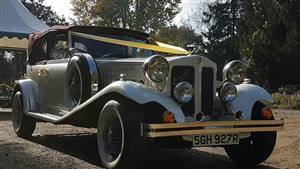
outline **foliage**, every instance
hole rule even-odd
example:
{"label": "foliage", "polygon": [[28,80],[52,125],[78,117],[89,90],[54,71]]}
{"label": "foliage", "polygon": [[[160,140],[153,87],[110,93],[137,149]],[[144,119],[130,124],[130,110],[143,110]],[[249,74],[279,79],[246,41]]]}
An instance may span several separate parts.
{"label": "foliage", "polygon": [[125,28],[133,29],[134,30],[151,32],[155,31],[171,22],[175,15],[179,13],[180,9],[178,5],[182,0],[152,0],[148,1],[142,0],[96,0],[92,1],[88,0],[72,0],[71,2],[75,8],[73,10],[75,15],[78,18],[79,24],[89,25],[90,24],[94,25],[109,26]]}
{"label": "foliage", "polygon": [[21,78],[25,72],[25,66],[26,56],[26,52],[24,51],[10,51],[0,50],[0,83],[13,84],[14,80]]}
{"label": "foliage", "polygon": [[158,33],[153,36],[153,37],[155,40],[170,44],[186,48],[186,46],[191,44],[195,44],[198,46],[203,46],[203,41],[202,36],[196,33],[195,30],[192,29],[191,26],[181,26],[171,25],[173,26],[164,27],[160,29],[159,29]]}
{"label": "foliage", "polygon": [[242,15],[242,20],[241,25],[242,29],[240,33],[241,40],[240,47],[240,51],[249,64],[250,72],[253,72],[253,76],[259,83],[272,90],[276,90],[277,88],[286,84],[300,84],[300,78],[299,74],[300,70],[299,63],[300,65],[300,59],[299,55],[300,51],[300,19],[300,2],[296,0],[289,0],[285,1],[279,0],[253,0],[249,1],[243,1],[242,6],[243,10]]}
{"label": "foliage", "polygon": [[288,95],[277,93],[273,93],[272,96],[274,101],[273,108],[280,109],[295,109],[300,110],[300,95]]}
{"label": "foliage", "polygon": [[281,86],[288,84],[300,84],[300,78],[299,74],[300,70],[300,46],[300,1],[296,0],[249,0],[245,1],[241,0],[217,0],[204,5],[200,6],[198,10],[191,17],[196,23],[201,26],[201,32],[206,42],[204,47],[204,51],[208,57],[215,61],[219,67],[219,73],[225,62],[235,59],[241,59],[246,62],[249,69],[251,79],[261,85],[273,91],[277,90]]}
{"label": "foliage", "polygon": [[64,16],[61,17],[57,15],[57,13],[52,10],[50,6],[47,6],[43,5],[44,0],[21,0],[21,1],[26,8],[34,15],[38,17],[37,18],[45,22],[46,24],[50,26],[57,25],[64,25],[68,24],[65,19]]}

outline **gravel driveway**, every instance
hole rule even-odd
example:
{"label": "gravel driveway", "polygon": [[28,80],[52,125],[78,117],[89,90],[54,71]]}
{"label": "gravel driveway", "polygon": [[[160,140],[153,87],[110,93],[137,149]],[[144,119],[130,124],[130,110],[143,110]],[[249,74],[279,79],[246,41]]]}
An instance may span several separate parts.
{"label": "gravel driveway", "polygon": [[[9,112],[0,112],[0,169],[70,169],[99,169],[104,167],[99,162],[96,146],[96,130],[92,129],[77,128],[67,125],[56,126],[51,124],[43,123],[39,123],[33,136],[29,139],[18,138],[13,131]],[[226,155],[222,148],[199,148],[190,150],[167,150],[163,149],[152,152],[148,159],[144,164],[144,168],[183,168],[220,169],[237,168]],[[276,118],[286,118],[285,130],[279,132],[276,147],[271,157],[264,163],[254,168],[261,169],[281,169],[285,168],[296,169],[300,168],[300,111],[276,110]]]}

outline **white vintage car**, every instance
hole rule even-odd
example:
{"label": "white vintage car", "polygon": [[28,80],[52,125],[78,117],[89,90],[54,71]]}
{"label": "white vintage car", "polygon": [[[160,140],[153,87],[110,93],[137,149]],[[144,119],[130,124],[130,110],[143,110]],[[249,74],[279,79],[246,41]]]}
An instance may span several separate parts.
{"label": "white vintage car", "polygon": [[202,146],[224,147],[230,158],[236,163],[243,165],[256,165],[266,160],[272,152],[275,145],[277,131],[283,128],[283,120],[275,120],[270,107],[273,101],[271,95],[259,86],[250,83],[246,80],[245,65],[240,61],[233,61],[227,64],[223,70],[223,82],[216,81],[217,65],[205,57],[190,54],[184,49],[154,41],[146,34],[130,30],[104,27],[82,26],[54,27],[45,32],[32,34],[29,39],[27,70],[27,78],[16,81],[12,103],[13,107],[13,127],[16,134],[21,137],[30,137],[33,133],[37,122],[48,122],[56,124],[70,124],[76,126],[91,128],[97,128],[97,142],[99,154],[103,165],[108,168],[137,166],[143,159],[149,147],[188,148]]}

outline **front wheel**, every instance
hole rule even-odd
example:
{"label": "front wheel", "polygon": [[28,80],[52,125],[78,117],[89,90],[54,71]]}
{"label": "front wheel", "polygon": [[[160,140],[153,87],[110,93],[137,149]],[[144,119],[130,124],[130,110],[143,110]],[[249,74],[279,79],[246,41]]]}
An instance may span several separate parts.
{"label": "front wheel", "polygon": [[32,118],[28,116],[24,115],[23,106],[23,102],[22,95],[20,91],[19,91],[14,94],[14,95],[12,103],[12,118],[13,128],[18,137],[30,137],[33,133],[35,129],[36,125],[36,121]]}
{"label": "front wheel", "polygon": [[[271,131],[273,132],[257,132],[251,133],[251,135],[249,138],[241,139],[239,144],[237,145],[233,145],[227,146],[226,145],[225,150],[229,157],[236,163],[243,166],[253,166],[263,162],[270,156],[273,151],[274,148],[276,143],[277,132],[275,131]],[[265,106],[265,105],[259,103],[254,106],[252,113],[252,120],[256,120],[263,119],[260,117],[260,113]],[[274,120],[273,116],[270,120]]]}
{"label": "front wheel", "polygon": [[[98,148],[99,155],[104,166],[108,168],[117,168],[121,167],[124,168],[135,167],[143,160],[143,156],[146,148],[146,144],[144,140],[140,134],[140,123],[142,122],[142,118],[141,114],[134,109],[134,105],[124,101],[123,102],[111,100],[104,107],[101,112],[98,122],[98,132],[97,136]],[[127,108],[131,107],[131,111]]]}
{"label": "front wheel", "polygon": [[240,165],[247,166],[251,166],[256,165],[265,161],[271,154],[275,146],[276,140],[276,132],[262,132],[260,133],[252,133],[250,137],[245,139],[241,139],[239,144],[225,147],[225,150],[229,157],[236,163]]}

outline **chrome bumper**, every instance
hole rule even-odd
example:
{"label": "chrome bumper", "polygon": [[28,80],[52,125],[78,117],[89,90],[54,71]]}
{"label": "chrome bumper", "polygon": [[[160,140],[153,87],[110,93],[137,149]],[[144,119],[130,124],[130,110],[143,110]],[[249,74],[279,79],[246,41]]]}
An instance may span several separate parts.
{"label": "chrome bumper", "polygon": [[283,130],[284,120],[261,120],[239,121],[217,121],[190,123],[186,123],[152,124],[141,124],[141,135],[144,137],[154,138],[161,137],[182,136],[197,135],[210,134],[233,133],[238,133],[261,132],[274,131]]}

